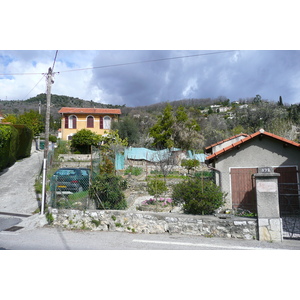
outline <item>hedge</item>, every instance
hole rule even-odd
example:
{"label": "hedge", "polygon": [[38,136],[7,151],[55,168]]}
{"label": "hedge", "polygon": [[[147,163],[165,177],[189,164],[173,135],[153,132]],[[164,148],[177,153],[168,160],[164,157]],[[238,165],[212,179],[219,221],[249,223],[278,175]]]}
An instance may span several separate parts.
{"label": "hedge", "polygon": [[11,125],[18,130],[19,136],[18,142],[17,153],[16,155],[18,159],[29,157],[31,153],[32,142],[33,138],[33,133],[31,129],[24,125]]}
{"label": "hedge", "polygon": [[0,124],[0,171],[7,167],[13,165],[16,161],[18,159],[30,156],[33,135],[30,129],[24,125],[4,125]]}

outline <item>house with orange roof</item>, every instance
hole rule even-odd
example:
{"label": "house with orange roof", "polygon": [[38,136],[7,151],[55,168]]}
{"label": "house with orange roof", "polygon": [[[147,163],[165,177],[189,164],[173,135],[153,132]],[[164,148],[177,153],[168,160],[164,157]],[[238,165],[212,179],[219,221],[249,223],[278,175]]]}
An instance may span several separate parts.
{"label": "house with orange roof", "polygon": [[0,123],[2,123],[2,121],[4,118],[4,116],[1,112],[0,110]]}
{"label": "house with orange roof", "polygon": [[294,211],[300,208],[299,202],[300,198],[299,172],[300,166],[300,144],[268,132],[262,129],[251,135],[243,134],[235,136],[205,148],[207,156],[205,161],[208,167],[214,170],[216,182],[226,194],[226,203],[224,208],[235,209],[239,208],[256,212],[256,201],[255,180],[253,175],[258,172],[258,168],[269,167],[275,172],[280,174],[278,181],[280,211],[283,213]]}
{"label": "house with orange roof", "polygon": [[61,114],[61,129],[60,136],[62,140],[71,140],[73,135],[82,129],[86,129],[90,130],[95,133],[102,135],[111,130],[111,125],[113,121],[118,121],[121,111],[120,109],[96,108],[81,108],[67,107],[63,107],[57,112]]}

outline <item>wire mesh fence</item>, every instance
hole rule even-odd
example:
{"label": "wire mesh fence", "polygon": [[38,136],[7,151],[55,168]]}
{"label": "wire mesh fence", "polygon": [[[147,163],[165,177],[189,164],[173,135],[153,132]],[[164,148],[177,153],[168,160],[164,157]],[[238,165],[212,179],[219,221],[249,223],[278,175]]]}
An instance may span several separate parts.
{"label": "wire mesh fence", "polygon": [[56,208],[67,208],[86,209],[90,207],[91,203],[89,193],[89,188],[91,184],[92,176],[91,170],[86,168],[59,168],[50,179],[50,189],[51,195],[50,206]]}

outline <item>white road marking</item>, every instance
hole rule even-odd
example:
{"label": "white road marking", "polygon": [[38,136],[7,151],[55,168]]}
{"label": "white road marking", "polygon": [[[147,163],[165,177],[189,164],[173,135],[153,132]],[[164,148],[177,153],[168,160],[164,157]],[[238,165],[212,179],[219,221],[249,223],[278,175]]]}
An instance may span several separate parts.
{"label": "white road marking", "polygon": [[271,248],[247,247],[239,246],[226,246],[210,244],[197,243],[179,242],[170,242],[164,241],[144,240],[133,240],[133,242],[144,243],[162,244],[171,245],[191,246],[196,247],[218,248],[224,249],[241,250],[275,250]]}

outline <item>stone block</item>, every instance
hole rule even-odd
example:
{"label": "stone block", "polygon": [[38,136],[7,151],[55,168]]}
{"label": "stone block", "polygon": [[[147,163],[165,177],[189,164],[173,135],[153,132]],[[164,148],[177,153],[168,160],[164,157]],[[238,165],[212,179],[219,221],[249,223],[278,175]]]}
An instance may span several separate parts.
{"label": "stone block", "polygon": [[272,239],[269,231],[267,227],[259,227],[259,240],[264,241],[272,241]]}
{"label": "stone block", "polygon": [[276,219],[270,219],[270,229],[273,231],[277,231],[281,232],[282,230],[282,223],[280,218]]}
{"label": "stone block", "polygon": [[269,226],[269,219],[267,218],[260,218],[259,217],[258,222],[259,227],[264,226]]}
{"label": "stone block", "polygon": [[247,224],[246,221],[234,221],[234,225],[246,225]]}

